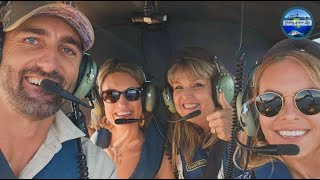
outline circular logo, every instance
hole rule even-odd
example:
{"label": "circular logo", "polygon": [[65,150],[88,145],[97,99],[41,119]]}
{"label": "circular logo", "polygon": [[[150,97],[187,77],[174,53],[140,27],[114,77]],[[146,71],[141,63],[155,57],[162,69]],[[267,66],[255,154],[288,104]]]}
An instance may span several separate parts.
{"label": "circular logo", "polygon": [[281,24],[282,30],[287,37],[294,39],[304,39],[308,37],[311,33],[314,27],[314,20],[310,12],[307,10],[303,8],[299,7],[293,7],[295,8],[291,8],[285,12],[283,16],[282,15]]}

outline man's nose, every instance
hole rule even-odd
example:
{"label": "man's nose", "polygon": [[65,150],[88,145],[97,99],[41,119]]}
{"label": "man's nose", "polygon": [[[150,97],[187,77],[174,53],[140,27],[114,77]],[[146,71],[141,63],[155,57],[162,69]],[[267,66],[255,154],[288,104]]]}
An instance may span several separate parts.
{"label": "man's nose", "polygon": [[37,61],[37,65],[44,71],[47,72],[51,72],[56,71],[57,68],[59,64],[60,59],[58,58],[59,54],[56,51],[49,48],[47,48],[43,50],[43,52],[42,56],[38,57]]}

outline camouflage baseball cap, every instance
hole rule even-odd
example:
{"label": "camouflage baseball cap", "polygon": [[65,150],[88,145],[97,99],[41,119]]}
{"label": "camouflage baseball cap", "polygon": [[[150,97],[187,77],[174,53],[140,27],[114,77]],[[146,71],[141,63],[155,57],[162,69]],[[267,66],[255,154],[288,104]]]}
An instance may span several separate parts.
{"label": "camouflage baseball cap", "polygon": [[84,51],[89,50],[92,46],[94,42],[94,31],[92,26],[90,22],[86,16],[75,6],[74,2],[70,1],[8,1],[8,3],[2,7],[0,13],[1,17],[0,20],[2,23],[4,33],[10,31],[16,28],[25,21],[31,17],[43,15],[44,16],[51,16],[58,17],[63,19],[71,25],[78,33],[81,39],[83,45]]}

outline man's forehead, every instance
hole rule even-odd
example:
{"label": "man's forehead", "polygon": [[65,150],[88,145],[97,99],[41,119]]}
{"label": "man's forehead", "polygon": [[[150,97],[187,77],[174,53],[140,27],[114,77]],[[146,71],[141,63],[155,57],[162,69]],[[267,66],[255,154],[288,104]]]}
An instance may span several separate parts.
{"label": "man's forehead", "polygon": [[[65,43],[67,43],[72,44],[77,46],[80,51],[82,51],[83,47],[81,42],[80,37],[73,27],[71,26],[66,22],[62,19],[57,17],[37,16],[29,19],[16,28],[16,29],[12,30],[13,34],[18,35],[18,34],[29,33],[44,36],[54,36],[60,33],[59,38]],[[57,25],[61,23],[61,22],[66,26],[60,27],[62,28],[57,28]],[[7,32],[8,33],[12,31]]]}
{"label": "man's forehead", "polygon": [[[47,33],[56,31],[59,32],[66,34],[66,33],[71,35],[72,33],[78,39],[80,40],[80,37],[76,31],[71,25],[61,18],[57,17],[45,16],[36,16],[30,18],[17,27],[20,31],[24,29],[39,29],[46,31]],[[58,26],[62,26],[63,30],[63,31],[60,30]]]}

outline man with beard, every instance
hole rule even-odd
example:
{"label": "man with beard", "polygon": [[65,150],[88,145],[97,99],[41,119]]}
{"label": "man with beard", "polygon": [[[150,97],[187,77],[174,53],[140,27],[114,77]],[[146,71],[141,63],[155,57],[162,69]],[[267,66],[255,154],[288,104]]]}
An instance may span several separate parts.
{"label": "man with beard", "polygon": [[[19,178],[78,178],[86,177],[88,172],[88,177],[105,179],[110,178],[115,178],[115,166],[109,157],[99,148],[91,143],[89,139],[83,137],[84,133],[76,127],[60,109],[64,100],[43,90],[39,85],[43,79],[48,79],[58,83],[64,89],[70,92],[74,91],[76,82],[83,53],[92,47],[94,40],[94,31],[88,19],[70,1],[60,2],[50,1],[27,2],[9,2],[2,8],[1,15],[2,28],[3,32],[1,38],[3,42],[1,55],[0,72],[0,123],[0,148],[13,172]],[[76,139],[80,137],[87,164],[80,165],[78,161],[78,152]],[[83,167],[80,171],[78,166]]]}

